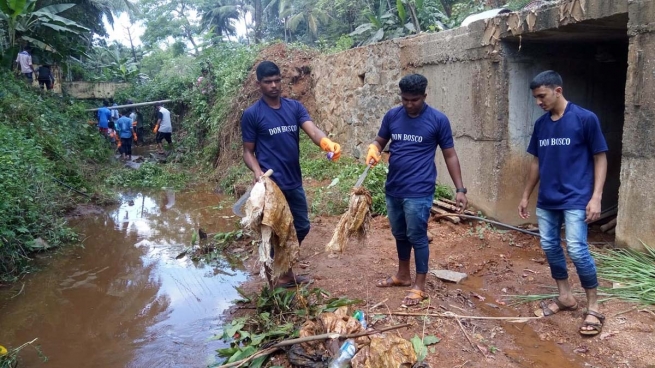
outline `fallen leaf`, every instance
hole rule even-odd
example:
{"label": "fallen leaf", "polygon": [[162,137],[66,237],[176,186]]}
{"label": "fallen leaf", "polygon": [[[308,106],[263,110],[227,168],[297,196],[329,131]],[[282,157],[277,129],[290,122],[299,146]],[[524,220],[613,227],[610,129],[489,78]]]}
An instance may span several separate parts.
{"label": "fallen leaf", "polygon": [[600,338],[601,340],[605,340],[609,338],[618,334],[620,332],[618,331],[612,331],[608,332],[605,332],[601,333]]}

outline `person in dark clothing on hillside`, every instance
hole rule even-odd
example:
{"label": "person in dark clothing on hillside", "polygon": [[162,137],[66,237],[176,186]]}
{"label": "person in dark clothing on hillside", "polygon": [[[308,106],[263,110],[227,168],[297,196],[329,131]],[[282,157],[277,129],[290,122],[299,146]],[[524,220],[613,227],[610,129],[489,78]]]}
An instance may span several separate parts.
{"label": "person in dark clothing on hillside", "polygon": [[54,78],[51,71],[51,66],[48,64],[44,64],[38,68],[38,77],[39,87],[42,89],[45,84],[47,90],[52,90],[54,83]]}

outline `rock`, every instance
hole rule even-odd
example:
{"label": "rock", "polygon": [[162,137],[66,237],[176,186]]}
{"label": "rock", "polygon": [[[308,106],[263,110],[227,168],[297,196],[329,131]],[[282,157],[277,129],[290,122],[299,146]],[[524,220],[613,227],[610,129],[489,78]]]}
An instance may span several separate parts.
{"label": "rock", "polygon": [[436,277],[443,280],[458,283],[467,278],[467,274],[448,270],[431,270],[430,273]]}

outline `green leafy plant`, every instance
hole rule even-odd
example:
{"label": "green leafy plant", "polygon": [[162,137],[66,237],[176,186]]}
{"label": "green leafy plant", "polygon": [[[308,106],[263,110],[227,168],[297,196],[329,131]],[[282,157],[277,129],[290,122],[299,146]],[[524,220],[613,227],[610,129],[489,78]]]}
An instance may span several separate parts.
{"label": "green leafy plant", "polygon": [[[255,304],[256,314],[250,317],[243,317],[235,319],[223,327],[223,332],[218,338],[230,343],[230,347],[217,350],[218,355],[227,359],[225,363],[233,362],[250,356],[259,350],[261,346],[275,341],[297,336],[298,328],[307,318],[313,318],[324,312],[333,312],[339,307],[362,303],[359,299],[337,298],[330,297],[329,293],[319,288],[308,289],[307,287],[301,287],[295,290],[280,288],[271,289],[264,287],[259,295],[247,296],[242,290],[238,290],[244,302],[251,302]],[[268,357],[264,356],[256,359],[250,363],[249,367],[261,367]]]}

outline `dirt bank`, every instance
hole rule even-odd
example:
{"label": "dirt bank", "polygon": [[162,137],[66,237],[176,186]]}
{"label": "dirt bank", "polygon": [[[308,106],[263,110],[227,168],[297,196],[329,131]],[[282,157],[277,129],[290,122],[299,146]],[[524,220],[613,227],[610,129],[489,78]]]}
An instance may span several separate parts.
{"label": "dirt bank", "polygon": [[[226,120],[227,126],[219,132],[220,147],[227,147],[228,151],[219,151],[215,164],[218,173],[229,167],[235,162],[240,160],[241,148],[240,123],[241,115],[246,108],[258,100],[261,96],[257,83],[255,71],[257,65],[262,61],[266,60],[274,62],[280,67],[282,75],[282,96],[300,101],[307,109],[311,116],[315,116],[316,104],[312,90],[310,62],[317,55],[316,51],[289,48],[285,43],[276,43],[262,50],[256,60],[242,88],[234,99]],[[240,149],[232,149],[237,146]]]}
{"label": "dirt bank", "polygon": [[[608,317],[602,335],[595,338],[582,338],[577,331],[582,319],[582,309],[524,323],[462,319],[462,325],[475,347],[470,344],[455,319],[391,316],[371,323],[374,312],[392,312],[441,313],[449,311],[459,315],[478,316],[531,316],[536,303],[508,306],[506,296],[513,294],[542,294],[552,292],[543,286],[553,286],[547,264],[535,238],[516,232],[500,232],[475,224],[430,223],[431,249],[430,269],[445,268],[470,274],[469,278],[460,285],[444,283],[432,276],[428,277],[428,291],[432,299],[422,307],[409,310],[400,307],[404,288],[376,288],[375,282],[391,274],[397,267],[395,244],[386,218],[378,217],[373,220],[368,240],[364,245],[351,242],[340,258],[329,258],[323,249],[337,222],[337,217],[313,219],[311,232],[301,248],[301,258],[304,268],[298,268],[298,273],[311,275],[315,280],[314,286],[325,289],[333,295],[364,299],[364,311],[376,304],[388,300],[380,308],[368,312],[369,323],[380,326],[409,322],[415,327],[400,333],[407,338],[424,333],[437,335],[441,340],[427,358],[432,367],[653,367],[655,356],[651,348],[655,342],[655,314],[638,311],[634,304],[612,301],[605,302],[601,311]],[[253,277],[244,286],[248,292],[257,292],[264,285],[260,277]],[[572,278],[573,288],[580,289],[579,280]],[[593,240],[605,240],[601,234],[592,234]],[[252,264],[248,264],[253,274],[259,269]]]}

